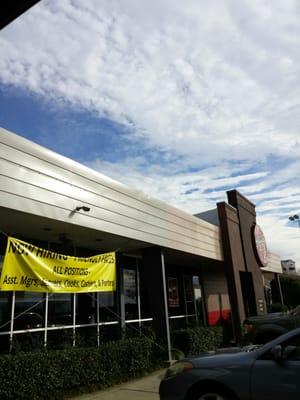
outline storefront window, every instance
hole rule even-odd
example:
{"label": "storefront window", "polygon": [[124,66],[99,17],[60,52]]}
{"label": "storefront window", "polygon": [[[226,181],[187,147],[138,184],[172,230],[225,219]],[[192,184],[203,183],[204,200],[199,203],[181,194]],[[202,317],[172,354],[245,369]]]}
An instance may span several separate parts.
{"label": "storefront window", "polygon": [[194,276],[192,277],[193,283],[193,287],[195,306],[195,311],[198,321],[203,322],[204,322],[204,307],[202,293],[199,277],[200,276]]}
{"label": "storefront window", "polygon": [[167,279],[167,289],[169,313],[170,322],[172,329],[179,329],[184,327],[187,325],[193,325],[197,322],[204,322],[203,302],[200,281],[199,276],[191,274],[183,274],[178,271],[176,272],[174,267],[169,272]]}
{"label": "storefront window", "polygon": [[140,258],[132,257],[124,257],[123,260],[124,297],[125,307],[125,321],[135,321],[134,329],[140,328],[143,324],[147,322],[142,320],[151,319],[151,314],[147,284],[142,266],[142,262]]}
{"label": "storefront window", "polygon": [[99,316],[100,322],[105,322],[114,321],[118,320],[118,317],[116,307],[116,297],[115,292],[100,292],[99,295]]}
{"label": "storefront window", "polygon": [[96,323],[96,313],[97,305],[96,294],[94,293],[81,293],[77,294],[77,305],[76,324],[92,324]]}
{"label": "storefront window", "polygon": [[[144,319],[148,319],[152,317],[150,302],[147,284],[142,263],[142,260],[139,259],[137,260],[138,264],[139,279],[140,287],[140,298],[141,318]],[[148,323],[144,322],[142,323],[148,325],[146,324]],[[150,323],[151,325],[151,321],[149,321],[148,324]]]}
{"label": "storefront window", "polygon": [[125,304],[132,305],[136,305],[137,303],[137,287],[136,270],[126,269],[124,269],[124,288]]}
{"label": "storefront window", "polygon": [[139,295],[137,285],[137,262],[136,258],[128,257],[124,257],[124,267],[123,271],[124,287],[125,314],[125,321],[139,319],[139,315],[138,298]]}
{"label": "storefront window", "polygon": [[193,286],[193,277],[191,276],[184,276],[185,299],[185,304],[186,310],[185,310],[187,315],[192,315],[196,314],[195,307],[194,287]]}
{"label": "storefront window", "polygon": [[44,302],[44,293],[26,292],[16,292],[15,299],[15,309],[14,330],[24,330],[31,329],[40,328],[44,326],[44,317],[45,313]]}
{"label": "storefront window", "polygon": [[199,276],[195,275],[184,276],[185,292],[185,297],[186,313],[188,316],[195,317],[192,319],[203,322],[203,302],[200,281]]}
{"label": "storefront window", "polygon": [[[50,348],[64,347],[66,345],[73,345],[75,340],[77,345],[86,345],[97,344],[97,340],[110,339],[119,335],[119,328],[118,291],[110,292],[72,294],[65,293],[50,293],[20,292],[16,291],[15,296],[15,311],[13,343],[15,347],[25,348],[27,338],[34,339],[42,348],[45,344]],[[147,285],[143,275],[141,259],[134,257],[124,256],[122,265],[124,285],[125,319],[128,329],[131,324],[134,331],[140,331],[144,324],[151,323],[151,313]],[[10,332],[12,296],[12,292],[0,292],[0,332]],[[59,243],[38,243],[34,240],[35,244],[62,254],[70,254],[74,253],[79,256],[90,256],[91,250],[67,247]],[[3,256],[0,256],[0,272],[2,266]],[[47,329],[45,325],[46,313],[47,308]],[[76,315],[74,329],[74,306]],[[33,339],[29,344],[34,347]],[[31,243],[34,243],[29,239],[25,239]],[[98,320],[100,327],[96,326]],[[83,337],[88,339],[83,341]]]}
{"label": "storefront window", "polygon": [[48,313],[48,326],[56,326],[71,325],[73,324],[72,305],[73,304],[72,299],[73,296],[70,294],[59,293],[49,294]]}
{"label": "storefront window", "polygon": [[168,290],[168,304],[170,308],[175,308],[179,307],[180,303],[179,300],[178,281],[179,280],[175,277],[168,276],[167,280]]}

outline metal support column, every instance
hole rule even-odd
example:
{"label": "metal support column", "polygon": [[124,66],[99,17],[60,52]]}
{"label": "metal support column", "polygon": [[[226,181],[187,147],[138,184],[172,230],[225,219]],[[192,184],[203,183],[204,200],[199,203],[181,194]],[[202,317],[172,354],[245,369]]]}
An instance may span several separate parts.
{"label": "metal support column", "polygon": [[120,328],[120,332],[122,338],[124,333],[125,327],[125,305],[124,284],[124,272],[122,262],[122,257],[120,253],[117,253],[117,274],[119,283],[118,288],[118,305],[117,312],[119,316]]}
{"label": "metal support column", "polygon": [[138,310],[139,328],[140,330],[141,328],[141,307],[140,290],[140,272],[138,259],[136,259],[136,267],[137,285],[137,296]]}
{"label": "metal support column", "polygon": [[73,342],[72,344],[74,348],[76,345],[76,300],[77,298],[76,293],[73,293]]}
{"label": "metal support column", "polygon": [[13,291],[12,294],[12,303],[11,314],[10,331],[10,344],[9,351],[11,352],[13,348],[13,333],[14,325],[15,307],[15,291]]}
{"label": "metal support column", "polygon": [[167,293],[166,284],[165,263],[163,250],[161,248],[161,258],[162,278],[163,289],[164,299],[165,319],[166,327],[167,347],[168,349],[168,360],[171,365],[172,359],[171,347],[170,330],[169,322],[168,307]]}
{"label": "metal support column", "polygon": [[99,306],[99,292],[97,292],[97,299],[96,297],[97,303],[96,301],[97,307],[96,317],[97,325],[97,346],[99,349],[100,343],[100,323]]}
{"label": "metal support column", "polygon": [[283,305],[284,305],[284,301],[283,296],[281,285],[279,274],[277,272],[276,277],[278,286],[279,292],[281,303]]}
{"label": "metal support column", "polygon": [[48,310],[49,296],[48,291],[45,295],[45,322],[44,339],[44,348],[48,347],[47,346],[47,342],[48,324]]}

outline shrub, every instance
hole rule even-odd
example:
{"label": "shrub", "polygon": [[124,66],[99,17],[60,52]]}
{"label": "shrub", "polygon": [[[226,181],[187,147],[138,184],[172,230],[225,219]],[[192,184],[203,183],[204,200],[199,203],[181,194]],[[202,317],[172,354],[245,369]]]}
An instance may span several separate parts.
{"label": "shrub", "polygon": [[153,356],[154,347],[152,342],[145,338],[135,338],[105,343],[99,348],[73,348],[61,350],[36,351],[29,353],[19,353],[0,356],[0,400],[13,399],[28,399],[32,400],[43,399],[63,399],[66,394],[77,393],[83,390],[101,389],[141,375],[146,372],[153,370]]}
{"label": "shrub", "polygon": [[268,306],[268,311],[269,313],[278,312],[284,312],[288,310],[288,307],[284,305],[283,305],[280,303],[273,303]]}
{"label": "shrub", "polygon": [[218,348],[222,343],[222,327],[202,327],[182,329],[172,333],[172,340],[173,346],[177,349],[181,350],[186,356],[195,355],[205,351],[214,350]]}

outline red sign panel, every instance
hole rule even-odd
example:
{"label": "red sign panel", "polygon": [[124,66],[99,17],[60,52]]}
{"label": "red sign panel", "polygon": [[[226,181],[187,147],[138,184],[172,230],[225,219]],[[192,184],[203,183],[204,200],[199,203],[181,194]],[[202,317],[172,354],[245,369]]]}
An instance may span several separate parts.
{"label": "red sign panel", "polygon": [[253,230],[253,240],[255,252],[259,263],[262,267],[266,267],[268,262],[268,254],[266,242],[263,232],[260,227],[259,225],[255,225],[254,229]]}

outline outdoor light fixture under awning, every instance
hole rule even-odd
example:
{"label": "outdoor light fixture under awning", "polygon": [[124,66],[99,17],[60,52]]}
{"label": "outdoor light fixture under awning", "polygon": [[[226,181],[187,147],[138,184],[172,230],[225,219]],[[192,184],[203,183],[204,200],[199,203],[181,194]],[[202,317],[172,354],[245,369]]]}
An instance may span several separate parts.
{"label": "outdoor light fixture under awning", "polygon": [[90,208],[86,206],[77,206],[75,210],[78,211],[83,210],[81,211],[88,212],[90,211]]}

